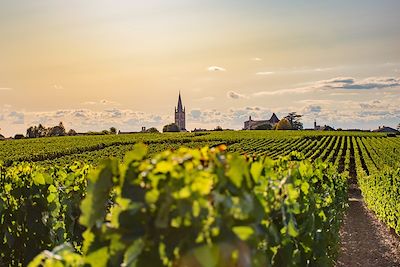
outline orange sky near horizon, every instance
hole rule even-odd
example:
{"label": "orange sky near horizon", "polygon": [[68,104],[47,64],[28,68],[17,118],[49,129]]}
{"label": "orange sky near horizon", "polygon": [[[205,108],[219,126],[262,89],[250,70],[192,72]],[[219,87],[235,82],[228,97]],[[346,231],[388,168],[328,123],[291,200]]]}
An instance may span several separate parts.
{"label": "orange sky near horizon", "polygon": [[143,126],[161,126],[173,120],[173,108],[177,100],[178,90],[182,91],[184,104],[188,107],[188,128],[213,128],[218,125],[228,128],[240,129],[245,118],[251,115],[257,119],[268,118],[273,111],[282,116],[293,110],[304,115],[304,124],[310,126],[314,120],[340,127],[374,128],[382,124],[396,126],[400,120],[400,111],[398,107],[400,80],[400,18],[398,14],[400,3],[394,0],[374,1],[286,1],[204,1],[162,0],[140,1],[42,1],[13,1],[0,3],[0,123],[1,133],[8,135],[23,133],[28,126],[38,122],[50,125],[62,120],[66,125],[79,131],[96,130],[113,126],[123,130],[138,130]]}

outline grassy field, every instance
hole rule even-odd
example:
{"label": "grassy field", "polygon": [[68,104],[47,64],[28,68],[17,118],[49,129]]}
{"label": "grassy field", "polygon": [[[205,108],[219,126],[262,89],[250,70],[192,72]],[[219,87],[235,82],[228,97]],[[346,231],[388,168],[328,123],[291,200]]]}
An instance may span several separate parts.
{"label": "grassy field", "polygon": [[134,144],[142,142],[149,146],[149,155],[169,149],[176,149],[182,146],[193,148],[200,148],[206,146],[214,146],[222,143],[228,145],[228,151],[253,156],[267,156],[275,159],[288,154],[294,150],[303,153],[305,157],[313,161],[318,159],[333,163],[341,173],[346,170],[352,172],[363,169],[368,173],[382,168],[386,165],[395,166],[399,161],[400,137],[390,138],[384,134],[352,132],[288,131],[233,131],[231,132],[189,133],[112,135],[63,137],[17,140],[0,142],[0,159],[7,165],[22,161],[35,162],[46,165],[57,164],[69,165],[75,161],[97,164],[104,158],[113,157],[122,159],[127,152],[133,149]]}
{"label": "grassy field", "polygon": [[337,257],[339,242],[339,232],[347,201],[347,182],[359,183],[367,204],[385,223],[400,233],[399,202],[400,174],[400,137],[389,137],[384,134],[348,132],[278,131],[231,131],[227,132],[83,136],[0,141],[0,266],[28,265],[37,266],[225,266],[239,266],[251,258],[251,266],[331,266]]}

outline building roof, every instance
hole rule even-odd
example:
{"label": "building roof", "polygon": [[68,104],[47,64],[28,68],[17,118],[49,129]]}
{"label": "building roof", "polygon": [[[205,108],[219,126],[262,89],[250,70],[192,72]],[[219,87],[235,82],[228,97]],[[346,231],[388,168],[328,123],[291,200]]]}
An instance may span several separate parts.
{"label": "building roof", "polygon": [[270,123],[275,124],[279,122],[280,121],[274,112],[269,120],[253,120],[250,115],[249,118],[247,121],[244,122],[264,123]]}
{"label": "building roof", "polygon": [[390,127],[382,126],[375,130],[372,131],[375,132],[379,132],[392,133],[396,133],[396,134],[400,133],[399,131],[395,129]]}
{"label": "building roof", "polygon": [[325,131],[335,131],[335,129],[327,125],[326,125],[322,127],[321,126],[320,130]]}
{"label": "building roof", "polygon": [[274,124],[279,122],[280,121],[276,115],[277,114],[273,113],[269,121],[272,123],[274,123]]}

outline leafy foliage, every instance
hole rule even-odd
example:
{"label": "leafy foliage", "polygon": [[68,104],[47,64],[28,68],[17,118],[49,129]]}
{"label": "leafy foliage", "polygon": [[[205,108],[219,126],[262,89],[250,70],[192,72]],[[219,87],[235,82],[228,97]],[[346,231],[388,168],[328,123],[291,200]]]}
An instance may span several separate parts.
{"label": "leafy foliage", "polygon": [[359,179],[359,184],[365,201],[370,209],[374,211],[378,218],[385,222],[400,235],[400,168],[394,169],[387,168],[370,176],[364,176]]}
{"label": "leafy foliage", "polygon": [[281,119],[283,120],[280,120],[276,126],[276,130],[292,130],[292,127],[289,121],[285,118]]}
{"label": "leafy foliage", "polygon": [[303,129],[303,125],[300,120],[301,120],[302,115],[298,114],[295,112],[290,112],[285,118],[289,123],[291,125],[291,129],[296,130],[301,130]]}
{"label": "leafy foliage", "polygon": [[145,131],[148,133],[159,133],[158,129],[154,127],[152,127],[148,129]]}
{"label": "leafy foliage", "polygon": [[27,163],[23,163],[6,169],[0,163],[0,266],[15,266],[19,264],[26,265],[35,256],[44,249],[48,249],[65,242],[70,242],[74,244],[81,244],[83,228],[78,222],[80,212],[79,205],[86,189],[86,177],[89,167],[85,165],[76,164],[66,168],[53,167],[47,170]]}
{"label": "leafy foliage", "polygon": [[174,123],[170,123],[172,124],[165,125],[163,128],[163,132],[180,132],[180,130],[178,126]]}
{"label": "leafy foliage", "polygon": [[[89,175],[87,195],[81,205],[82,214],[80,221],[87,229],[83,234],[84,239],[81,254],[72,250],[68,245],[56,248],[51,252],[44,252],[35,258],[30,266],[37,266],[54,263],[70,266],[168,266],[284,266],[331,265],[337,249],[339,223],[345,207],[346,189],[345,177],[340,176],[325,163],[319,162],[298,161],[302,156],[296,153],[276,161],[269,159],[252,160],[235,154],[224,153],[226,147],[194,149],[180,148],[176,152],[166,151],[146,160],[147,148],[139,144],[132,153],[127,154],[124,163],[120,164],[115,160],[107,160]],[[107,199],[112,200],[111,208]]]}
{"label": "leafy foliage", "polygon": [[[59,125],[52,127],[47,128],[40,124],[37,126],[32,126],[28,128],[26,133],[26,137],[31,138],[47,137],[54,136],[64,136],[67,134],[64,126],[62,122],[60,122]],[[68,133],[72,133],[71,131],[75,131],[71,129],[70,132]]]}

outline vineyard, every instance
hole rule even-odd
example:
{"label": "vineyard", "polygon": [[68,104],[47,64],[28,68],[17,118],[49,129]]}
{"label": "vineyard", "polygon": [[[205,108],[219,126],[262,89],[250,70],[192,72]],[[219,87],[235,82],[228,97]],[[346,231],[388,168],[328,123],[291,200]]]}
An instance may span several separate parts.
{"label": "vineyard", "polygon": [[0,266],[11,266],[162,266],[331,266],[335,264],[340,244],[339,231],[346,208],[348,183],[359,184],[367,206],[396,233],[400,233],[400,138],[371,133],[335,132],[331,133],[299,131],[234,131],[228,132],[161,134],[142,134],[106,136],[83,136],[18,140],[0,142]]}

